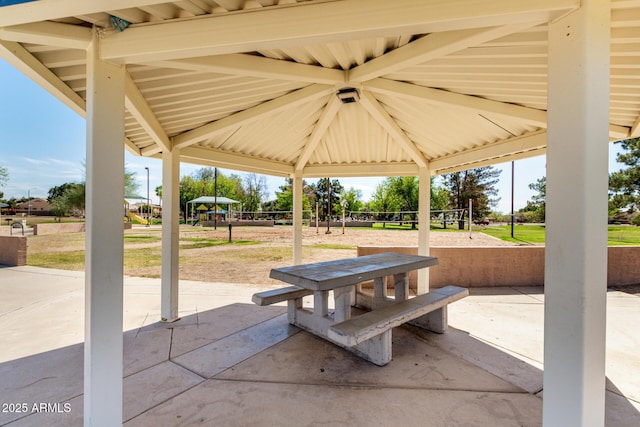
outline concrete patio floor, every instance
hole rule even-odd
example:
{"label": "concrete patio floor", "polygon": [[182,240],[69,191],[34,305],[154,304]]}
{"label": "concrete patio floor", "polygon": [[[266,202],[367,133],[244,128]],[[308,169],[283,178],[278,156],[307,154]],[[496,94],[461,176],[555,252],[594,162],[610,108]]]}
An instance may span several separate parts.
{"label": "concrete patio floor", "polygon": [[[449,316],[450,330],[443,336],[408,327],[394,329],[392,363],[380,368],[286,323],[285,306],[259,307],[250,302],[253,293],[266,288],[249,285],[182,281],[180,294],[181,320],[170,324],[159,323],[160,280],[126,277],[124,297],[124,425],[129,426],[180,426],[203,425],[230,426],[294,425],[405,426],[534,426],[542,424],[543,293],[541,288],[485,288],[472,290],[472,295],[450,306]],[[84,273],[29,267],[0,268],[0,397],[0,425],[21,426],[82,426],[83,394]],[[607,330],[607,426],[640,426],[640,297],[609,290]],[[18,412],[15,404],[25,404],[26,412]]]}

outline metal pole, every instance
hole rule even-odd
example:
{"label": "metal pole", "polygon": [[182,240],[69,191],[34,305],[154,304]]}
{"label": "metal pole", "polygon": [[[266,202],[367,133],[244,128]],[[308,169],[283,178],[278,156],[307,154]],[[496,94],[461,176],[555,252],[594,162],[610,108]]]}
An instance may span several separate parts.
{"label": "metal pole", "polygon": [[469,212],[468,216],[469,224],[469,238],[472,239],[472,211],[473,213],[472,204],[472,199],[469,199]]}
{"label": "metal pole", "polygon": [[149,168],[145,167],[147,174],[147,222],[146,226],[149,227],[150,225],[150,201],[149,182]]}
{"label": "metal pole", "polygon": [[319,234],[319,204],[317,201],[315,205],[316,229],[316,233]]}
{"label": "metal pole", "polygon": [[345,234],[345,206],[346,204],[344,200],[343,199],[342,206],[342,234]]}
{"label": "metal pole", "polygon": [[514,161],[512,161],[512,166],[511,187],[511,237],[514,238]]}
{"label": "metal pole", "polygon": [[217,178],[218,172],[216,167],[214,170],[214,230],[217,230]]}
{"label": "metal pole", "polygon": [[327,214],[327,230],[324,234],[331,234],[330,228],[331,212],[331,187],[330,178],[327,178],[328,199]]}

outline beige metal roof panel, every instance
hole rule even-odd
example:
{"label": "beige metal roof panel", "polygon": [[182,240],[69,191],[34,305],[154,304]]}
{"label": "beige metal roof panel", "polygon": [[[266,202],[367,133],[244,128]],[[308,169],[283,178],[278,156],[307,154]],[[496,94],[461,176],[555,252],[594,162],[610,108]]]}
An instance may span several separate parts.
{"label": "beige metal roof panel", "polygon": [[[90,25],[108,26],[112,15],[118,17],[162,40],[165,30],[178,24],[188,32],[189,25],[231,19],[253,20],[265,11],[299,11],[300,22],[281,23],[293,36],[279,44],[247,40],[244,51],[222,46],[232,54],[212,57],[196,57],[201,51],[190,52],[192,62],[180,63],[188,44],[172,58],[161,56],[143,62],[146,52],[120,59],[144,101],[133,107],[143,109],[143,114],[126,113],[126,137],[147,156],[159,153],[161,145],[146,131],[152,126],[144,121],[158,122],[164,137],[176,140],[228,121],[234,117],[250,117],[195,141],[189,155],[191,161],[201,152],[207,164],[215,163],[216,155],[230,154],[224,165],[247,159],[254,171],[264,166],[285,174],[300,161],[315,171],[325,170],[319,165],[409,165],[445,157],[451,165],[460,153],[482,153],[482,147],[535,133],[546,119],[547,63],[547,19],[574,7],[563,2],[534,2],[524,6],[506,2],[495,13],[502,16],[511,7],[531,8],[534,19],[518,25],[505,17],[481,21],[498,35],[464,45],[465,30],[481,30],[472,20],[464,21],[469,25],[397,25],[390,30],[382,19],[377,30],[367,31],[367,20],[357,20],[368,12],[353,13],[354,34],[350,28],[336,29],[326,15],[321,26],[310,26],[303,6],[319,7],[326,12],[348,7],[351,2],[318,0],[187,0],[161,3],[131,1],[131,8],[103,11],[88,3],[73,6],[84,11],[63,16],[53,9],[46,11],[59,26],[55,30],[39,27],[20,46],[54,74],[43,77],[70,103],[80,107],[86,91],[86,52],[80,47]],[[640,1],[612,0],[611,124],[636,129],[640,112]],[[402,82],[401,90],[437,89],[465,97],[470,106],[477,100],[496,102],[483,111],[457,103],[430,102],[428,93],[422,99],[366,86],[371,80]],[[274,112],[252,119],[251,112],[314,86],[329,88],[327,93],[297,102],[292,108],[274,107]],[[357,88],[361,96],[371,96],[374,102],[365,108],[364,103],[344,104],[331,113],[335,92],[348,85]],[[401,16],[395,3],[375,0],[375,4],[398,22],[413,22],[415,17]],[[256,20],[255,31],[266,39],[282,30]],[[56,31],[76,26],[80,40],[70,41]],[[109,29],[103,34],[104,40],[127,35],[128,28],[121,33]],[[525,113],[501,114],[504,109],[530,107]],[[225,31],[240,38],[247,36],[228,27]],[[151,38],[149,49],[162,49],[158,42]],[[543,3],[552,11],[545,15],[538,10]],[[17,21],[30,22],[27,18],[16,16]],[[481,4],[496,8],[494,1]],[[316,36],[305,37],[307,29]],[[225,43],[235,46],[231,37]],[[422,55],[418,61],[410,55]],[[512,15],[517,21],[523,14]]]}
{"label": "beige metal roof panel", "polygon": [[346,104],[341,107],[333,121],[311,156],[309,160],[309,165],[348,164],[358,163],[399,162],[412,160],[407,154],[369,114],[364,108],[357,104]]}

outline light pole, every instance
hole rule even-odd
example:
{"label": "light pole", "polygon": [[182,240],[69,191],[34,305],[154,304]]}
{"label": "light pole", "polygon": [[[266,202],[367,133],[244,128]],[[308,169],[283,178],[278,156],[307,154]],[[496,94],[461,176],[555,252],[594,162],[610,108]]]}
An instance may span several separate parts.
{"label": "light pole", "polygon": [[149,227],[150,225],[150,206],[149,179],[149,167],[145,167],[147,174],[147,222],[146,226]]}

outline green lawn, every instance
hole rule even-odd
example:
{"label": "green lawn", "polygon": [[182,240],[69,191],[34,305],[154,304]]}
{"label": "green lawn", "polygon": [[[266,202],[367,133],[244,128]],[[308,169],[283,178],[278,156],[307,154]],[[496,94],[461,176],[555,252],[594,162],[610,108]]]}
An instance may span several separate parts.
{"label": "green lawn", "polygon": [[[488,227],[481,231],[487,234],[498,238],[505,241],[513,242],[525,245],[534,244],[545,244],[545,229],[544,225],[518,225],[514,226],[514,238],[511,237],[511,225],[505,226],[494,226]],[[608,246],[625,246],[640,245],[640,227],[628,226],[608,226]]]}

